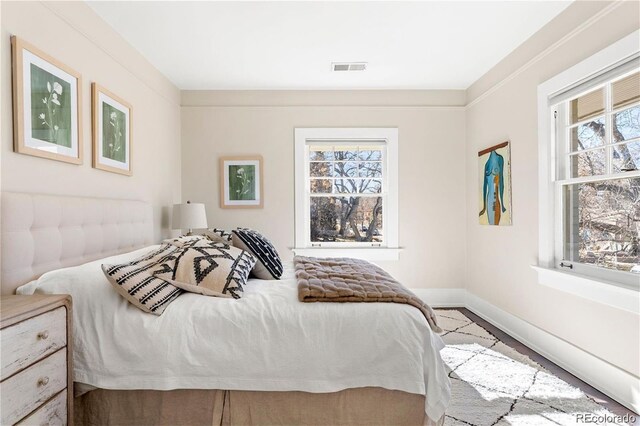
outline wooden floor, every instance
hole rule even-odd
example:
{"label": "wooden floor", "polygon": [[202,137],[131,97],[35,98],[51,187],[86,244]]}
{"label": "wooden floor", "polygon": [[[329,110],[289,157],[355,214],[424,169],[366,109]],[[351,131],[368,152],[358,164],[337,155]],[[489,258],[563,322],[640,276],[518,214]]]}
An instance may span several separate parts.
{"label": "wooden floor", "polygon": [[634,421],[629,424],[635,426],[640,426],[640,417],[622,405],[555,364],[488,322],[467,309],[463,308],[446,308],[446,309],[459,311],[480,326],[495,336],[505,344],[522,354],[527,356],[554,374],[561,379],[578,388],[612,413],[621,416],[628,415],[634,417]]}

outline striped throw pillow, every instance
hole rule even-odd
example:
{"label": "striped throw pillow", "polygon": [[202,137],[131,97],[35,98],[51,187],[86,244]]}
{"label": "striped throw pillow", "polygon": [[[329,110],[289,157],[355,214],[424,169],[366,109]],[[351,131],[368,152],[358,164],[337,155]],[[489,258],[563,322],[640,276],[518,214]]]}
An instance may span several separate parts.
{"label": "striped throw pillow", "polygon": [[256,264],[252,270],[252,274],[258,278],[266,280],[280,279],[283,272],[283,265],[279,255],[272,243],[265,237],[258,232],[247,228],[239,228],[232,231],[233,237],[233,245],[252,254],[257,260]]}
{"label": "striped throw pillow", "polygon": [[128,263],[113,265],[102,264],[102,269],[109,281],[118,293],[135,306],[144,311],[152,314],[161,315],[169,304],[184,292],[166,280],[152,274],[161,265],[174,261],[180,249],[172,244],[163,244],[160,249]]}

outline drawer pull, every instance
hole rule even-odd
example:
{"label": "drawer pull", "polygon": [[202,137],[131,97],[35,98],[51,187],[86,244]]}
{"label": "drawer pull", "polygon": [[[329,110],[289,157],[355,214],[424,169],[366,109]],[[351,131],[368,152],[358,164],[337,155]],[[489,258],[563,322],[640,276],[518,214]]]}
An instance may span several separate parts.
{"label": "drawer pull", "polygon": [[48,330],[46,330],[39,333],[38,333],[37,337],[42,340],[44,340],[48,339],[49,335],[49,334]]}
{"label": "drawer pull", "polygon": [[45,376],[46,377],[40,377],[42,378],[38,379],[38,386],[46,386],[49,382],[49,377]]}

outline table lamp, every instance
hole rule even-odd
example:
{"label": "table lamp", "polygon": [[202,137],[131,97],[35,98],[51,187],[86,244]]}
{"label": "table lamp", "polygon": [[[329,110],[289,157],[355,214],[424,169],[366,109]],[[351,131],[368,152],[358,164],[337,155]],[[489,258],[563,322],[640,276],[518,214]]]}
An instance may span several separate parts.
{"label": "table lamp", "polygon": [[192,229],[200,229],[207,228],[207,221],[205,207],[203,203],[192,203],[188,201],[184,204],[174,204],[173,208],[172,229],[188,229],[187,235],[192,235]]}

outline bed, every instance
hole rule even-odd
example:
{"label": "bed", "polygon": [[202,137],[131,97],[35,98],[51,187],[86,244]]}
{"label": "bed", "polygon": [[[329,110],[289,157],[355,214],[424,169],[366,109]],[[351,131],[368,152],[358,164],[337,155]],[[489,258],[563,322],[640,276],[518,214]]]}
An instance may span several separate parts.
{"label": "bed", "polygon": [[[18,293],[64,293],[72,295],[74,306],[74,379],[80,394],[75,400],[74,414],[79,424],[439,424],[449,400],[449,381],[438,351],[443,347],[441,339],[431,331],[418,308],[392,303],[299,303],[291,264],[280,281],[249,280],[242,300],[224,299],[191,294],[180,295],[160,317],[144,313],[119,296],[104,277],[99,265],[129,261],[158,247],[150,244],[152,210],[147,204],[132,201],[83,199],[22,194],[2,194],[3,292],[21,283]],[[48,247],[59,247],[57,259],[41,266],[43,234]],[[83,212],[71,220],[66,206],[81,206]],[[119,205],[116,210],[130,212],[104,216],[110,205]],[[21,257],[5,252],[19,246],[23,247]],[[106,247],[87,242],[96,238],[108,243]],[[57,213],[42,215],[42,210],[53,206]]]}

